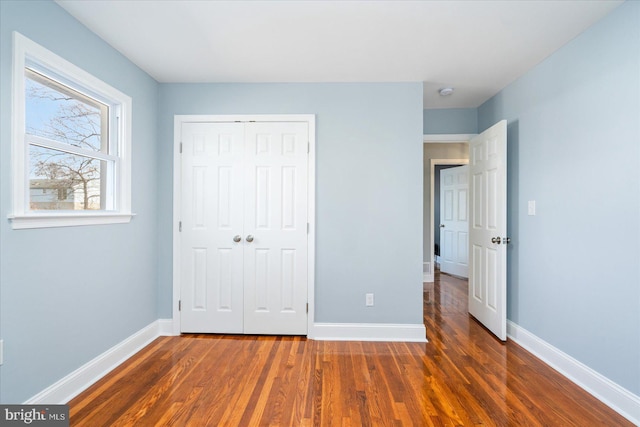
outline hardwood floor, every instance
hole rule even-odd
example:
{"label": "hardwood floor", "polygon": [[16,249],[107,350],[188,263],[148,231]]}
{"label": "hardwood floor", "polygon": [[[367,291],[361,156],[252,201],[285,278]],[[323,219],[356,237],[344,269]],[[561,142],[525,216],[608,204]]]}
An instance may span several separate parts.
{"label": "hardwood floor", "polygon": [[433,289],[425,289],[424,316],[429,344],[314,341],[299,337],[192,335],[159,338],[129,360],[70,402],[71,425],[80,426],[448,426],[632,426],[628,421],[550,368],[513,342],[500,343],[467,314],[466,281],[438,274]]}

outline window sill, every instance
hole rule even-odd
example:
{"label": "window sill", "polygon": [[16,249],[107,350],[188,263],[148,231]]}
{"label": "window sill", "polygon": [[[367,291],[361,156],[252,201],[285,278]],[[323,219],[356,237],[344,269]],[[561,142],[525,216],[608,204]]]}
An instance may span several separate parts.
{"label": "window sill", "polygon": [[11,222],[13,229],[24,229],[41,228],[62,227],[75,226],[98,225],[112,224],[129,223],[135,214],[109,213],[88,213],[75,214],[53,213],[51,214],[23,215],[11,215],[8,217]]}

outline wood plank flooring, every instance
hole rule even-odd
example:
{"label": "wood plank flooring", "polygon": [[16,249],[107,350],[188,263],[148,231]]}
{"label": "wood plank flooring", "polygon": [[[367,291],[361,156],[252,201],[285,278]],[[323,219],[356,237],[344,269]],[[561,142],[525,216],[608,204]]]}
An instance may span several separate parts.
{"label": "wood plank flooring", "polygon": [[300,337],[193,335],[159,338],[129,360],[70,402],[70,419],[73,426],[461,426],[632,426],[628,421],[550,368],[513,342],[500,343],[467,314],[467,282],[445,275],[437,275],[433,289],[425,289],[424,316],[429,344],[313,341]]}

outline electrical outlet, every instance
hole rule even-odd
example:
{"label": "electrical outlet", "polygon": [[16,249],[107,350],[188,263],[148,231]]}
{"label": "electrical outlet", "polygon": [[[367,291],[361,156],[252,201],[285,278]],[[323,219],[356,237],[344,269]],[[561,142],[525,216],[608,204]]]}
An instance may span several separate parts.
{"label": "electrical outlet", "polygon": [[532,200],[528,201],[528,215],[531,216],[535,216],[536,214],[536,202],[535,200]]}
{"label": "electrical outlet", "polygon": [[374,294],[372,293],[367,293],[365,299],[365,305],[368,306],[374,306]]}

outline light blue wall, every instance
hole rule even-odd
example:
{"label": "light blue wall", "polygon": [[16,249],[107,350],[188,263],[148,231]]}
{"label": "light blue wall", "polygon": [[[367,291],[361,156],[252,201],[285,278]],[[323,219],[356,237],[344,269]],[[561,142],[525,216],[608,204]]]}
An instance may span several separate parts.
{"label": "light blue wall", "polygon": [[452,109],[427,109],[423,110],[423,134],[472,134],[477,133],[478,127],[477,108],[454,108]]}
{"label": "light blue wall", "polygon": [[[176,114],[316,114],[317,126],[316,227],[316,322],[422,323],[422,83],[372,84],[160,84],[159,131],[159,187],[167,190],[159,192],[159,230],[161,253],[159,265],[160,293],[159,311],[162,318],[171,316],[172,174],[173,119]],[[364,307],[366,292],[375,292],[376,307]]]}
{"label": "light blue wall", "polygon": [[[157,111],[157,83],[51,1],[2,1],[0,7],[0,163],[0,336],[4,341],[4,363],[0,368],[0,401],[4,403],[21,403],[90,360],[157,319],[157,237],[156,127]],[[11,212],[10,154],[12,30],[19,32],[127,94],[133,98],[133,181],[132,208],[137,215],[130,224],[26,230],[12,230],[6,216]]]}
{"label": "light blue wall", "polygon": [[[509,179],[509,233],[514,243],[509,247],[508,298],[508,315],[511,320],[636,394],[640,394],[640,2],[629,1],[621,6],[479,108],[479,130],[484,129],[501,119],[508,119]],[[537,200],[537,216],[527,216],[527,200]]]}

